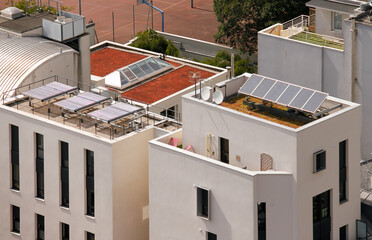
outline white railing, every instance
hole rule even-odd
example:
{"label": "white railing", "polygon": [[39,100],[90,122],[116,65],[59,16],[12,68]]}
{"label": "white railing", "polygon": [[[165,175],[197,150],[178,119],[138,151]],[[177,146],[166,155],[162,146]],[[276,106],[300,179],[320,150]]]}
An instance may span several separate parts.
{"label": "white railing", "polygon": [[305,15],[301,15],[297,17],[284,23],[283,24],[283,30],[284,30],[291,28],[307,28],[309,23],[309,16]]}

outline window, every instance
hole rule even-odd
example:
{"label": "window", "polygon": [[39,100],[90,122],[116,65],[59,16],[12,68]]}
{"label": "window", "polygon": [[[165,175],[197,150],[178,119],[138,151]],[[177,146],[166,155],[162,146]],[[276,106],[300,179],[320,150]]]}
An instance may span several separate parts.
{"label": "window", "polygon": [[39,198],[44,199],[44,146],[43,135],[36,133],[36,176],[37,186],[36,197]]}
{"label": "window", "polygon": [[217,235],[213,233],[209,232],[207,232],[207,240],[217,240]]}
{"label": "window", "polygon": [[20,233],[20,208],[16,206],[12,205],[12,232],[16,233]]}
{"label": "window", "polygon": [[221,161],[228,164],[229,162],[229,141],[228,139],[220,138],[220,151]]}
{"label": "window", "polygon": [[15,190],[19,190],[20,188],[20,182],[19,163],[19,129],[16,125],[11,125],[11,178],[12,176],[11,188]]}
{"label": "window", "polygon": [[37,214],[36,216],[37,224],[36,239],[39,240],[44,240],[45,238],[45,229],[44,220],[44,216]]}
{"label": "window", "polygon": [[210,191],[211,190],[200,187],[197,187],[197,216],[199,216],[205,218],[209,220],[210,218]]}
{"label": "window", "polygon": [[327,191],[313,197],[313,240],[330,240],[331,225],[330,210],[330,191]]}
{"label": "window", "polygon": [[93,233],[87,232],[86,233],[86,240],[94,240],[95,239],[95,235]]}
{"label": "window", "polygon": [[344,226],[339,229],[339,239],[342,240],[347,240],[347,225]]}
{"label": "window", "polygon": [[341,13],[333,12],[332,13],[333,30],[342,30],[342,25],[343,21],[342,19],[342,15]]}
{"label": "window", "polygon": [[61,223],[61,239],[63,240],[67,240],[71,239],[69,237],[70,234],[69,229],[69,225],[64,223]]}
{"label": "window", "polygon": [[345,140],[339,143],[339,199],[340,203],[347,201],[347,140]]}
{"label": "window", "polygon": [[94,216],[94,152],[89,150],[86,150],[86,190],[87,210],[87,215],[92,216]]}
{"label": "window", "polygon": [[61,206],[65,207],[69,207],[69,151],[68,147],[69,147],[68,143],[62,141],[60,142],[61,158]]}
{"label": "window", "polygon": [[264,202],[260,202],[257,204],[257,208],[258,226],[258,240],[266,240],[266,203]]}
{"label": "window", "polygon": [[165,116],[166,116],[173,119],[177,119],[176,116],[177,118],[176,114],[177,116],[177,105],[175,106],[173,106],[167,109],[160,112],[160,115]]}
{"label": "window", "polygon": [[313,154],[313,173],[319,172],[320,171],[326,168],[326,151],[322,150],[319,151]]}

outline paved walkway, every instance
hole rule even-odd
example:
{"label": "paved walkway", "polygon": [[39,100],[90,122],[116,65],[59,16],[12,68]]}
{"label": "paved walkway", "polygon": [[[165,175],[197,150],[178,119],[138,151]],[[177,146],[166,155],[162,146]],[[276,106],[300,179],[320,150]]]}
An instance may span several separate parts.
{"label": "paved walkway", "polygon": [[[151,27],[151,16],[148,21],[148,13],[149,7],[144,4],[137,6],[137,0],[81,0],[82,4],[82,15],[86,16],[87,20],[92,19],[96,24],[96,29],[99,41],[108,40],[113,40],[112,13],[114,11],[115,19],[115,41],[125,43],[133,37],[133,4],[135,12],[135,28],[136,32],[146,30],[147,21]],[[191,8],[191,0],[153,0],[153,5],[164,11],[165,15],[165,31],[171,33],[199,39],[211,42],[215,42],[213,36],[217,31],[218,23],[213,11],[213,0],[194,0],[194,8]],[[154,30],[161,30],[161,14],[154,10]],[[62,0],[64,6],[74,6],[73,12],[78,13],[78,0]],[[4,8],[4,2],[1,0],[0,8]]]}

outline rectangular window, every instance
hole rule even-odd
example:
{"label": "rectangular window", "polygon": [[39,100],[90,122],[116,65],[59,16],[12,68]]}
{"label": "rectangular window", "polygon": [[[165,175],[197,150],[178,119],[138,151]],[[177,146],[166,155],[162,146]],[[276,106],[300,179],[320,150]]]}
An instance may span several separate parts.
{"label": "rectangular window", "polygon": [[86,190],[87,210],[87,215],[92,216],[94,216],[94,152],[89,150],[86,150]]}
{"label": "rectangular window", "polygon": [[12,232],[16,233],[20,233],[20,208],[16,206],[12,205]]}
{"label": "rectangular window", "polygon": [[217,235],[213,233],[209,232],[207,232],[207,240],[217,240]]}
{"label": "rectangular window", "polygon": [[65,207],[69,207],[69,150],[68,146],[69,147],[68,143],[62,141],[60,142],[61,154],[61,206]]}
{"label": "rectangular window", "polygon": [[264,202],[259,202],[257,206],[258,226],[258,240],[266,240],[266,203]]}
{"label": "rectangular window", "polygon": [[44,144],[43,135],[36,133],[36,176],[37,186],[36,197],[39,198],[44,199]]}
{"label": "rectangular window", "polygon": [[39,240],[44,240],[45,238],[45,229],[44,220],[44,216],[37,214],[36,216],[37,224],[36,239]]}
{"label": "rectangular window", "polygon": [[330,235],[331,231],[331,224],[330,209],[331,205],[330,198],[330,192],[329,190],[327,191],[322,193],[318,195],[313,197],[313,208],[312,206],[313,214],[313,240],[329,240],[331,239]]}
{"label": "rectangular window", "polygon": [[86,233],[86,240],[94,240],[95,239],[95,235],[93,233],[87,232]]}
{"label": "rectangular window", "polygon": [[344,226],[339,229],[339,236],[340,234],[339,239],[342,240],[347,240],[347,225]]}
{"label": "rectangular window", "polygon": [[19,129],[16,125],[11,125],[11,178],[12,176],[11,188],[15,190],[19,190],[20,188],[20,182],[19,163]]}
{"label": "rectangular window", "polygon": [[347,201],[347,140],[345,140],[339,143],[339,199],[340,203],[343,202]]}
{"label": "rectangular window", "polygon": [[313,173],[315,173],[325,169],[326,167],[326,152],[325,150],[321,150],[319,151],[314,153],[313,156]]}
{"label": "rectangular window", "polygon": [[229,162],[229,140],[227,139],[225,139],[221,137],[220,140],[220,151],[221,161],[228,164]]}
{"label": "rectangular window", "polygon": [[211,190],[200,187],[197,187],[197,216],[199,216],[205,218],[209,220],[211,216],[210,215],[210,191]]}
{"label": "rectangular window", "polygon": [[71,238],[69,237],[70,235],[69,225],[64,223],[61,223],[61,239],[64,240],[68,240]]}
{"label": "rectangular window", "polygon": [[342,14],[337,12],[332,12],[333,30],[340,30],[341,32],[342,28]]}

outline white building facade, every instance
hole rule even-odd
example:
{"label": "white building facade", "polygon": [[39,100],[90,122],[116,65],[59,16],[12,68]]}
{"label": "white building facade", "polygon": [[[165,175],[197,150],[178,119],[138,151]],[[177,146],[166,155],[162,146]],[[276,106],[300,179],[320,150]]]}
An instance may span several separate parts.
{"label": "white building facade", "polygon": [[[149,156],[150,240],[169,239],[222,239],[226,240],[235,239],[310,239],[354,239],[356,235],[355,221],[360,218],[359,187],[360,135],[360,105],[334,98],[328,97],[328,101],[342,105],[342,108],[316,120],[296,128],[289,127],[200,99],[188,94],[183,97],[183,130],[150,141]],[[242,83],[242,76],[225,82],[226,92],[236,93]],[[173,138],[181,138],[183,148],[192,144],[193,153],[167,144]],[[266,159],[271,159],[272,166],[271,170],[264,171],[263,166]],[[322,155],[325,163],[322,168],[313,160]],[[341,166],[342,160],[346,165]]]}

